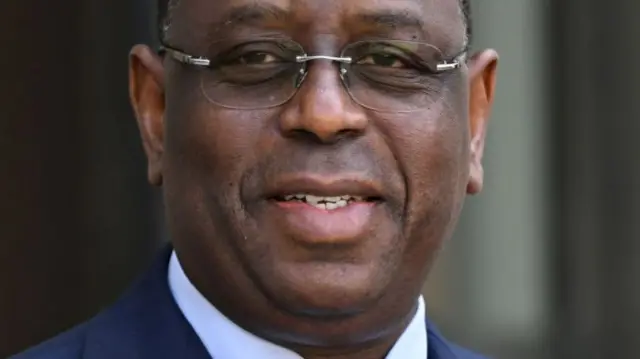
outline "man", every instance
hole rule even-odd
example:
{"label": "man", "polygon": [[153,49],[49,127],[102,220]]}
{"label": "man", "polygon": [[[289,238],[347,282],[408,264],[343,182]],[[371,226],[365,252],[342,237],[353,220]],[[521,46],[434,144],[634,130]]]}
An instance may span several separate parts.
{"label": "man", "polygon": [[130,94],[147,156],[149,182],[163,188],[171,245],[148,274],[116,304],[88,322],[17,357],[21,359],[236,358],[470,359],[479,357],[446,341],[426,318],[421,287],[444,241],[450,238],[466,195],[481,191],[483,174],[481,160],[496,76],[497,55],[492,49],[468,55],[468,4],[453,0],[198,0],[164,1],[161,54],[143,45],[133,47],[130,59]]}

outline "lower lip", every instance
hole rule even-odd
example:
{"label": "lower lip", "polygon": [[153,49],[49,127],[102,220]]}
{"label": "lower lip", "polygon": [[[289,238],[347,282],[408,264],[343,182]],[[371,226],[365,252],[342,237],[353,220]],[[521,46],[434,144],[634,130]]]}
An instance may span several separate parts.
{"label": "lower lip", "polygon": [[332,244],[356,242],[364,237],[366,233],[372,228],[374,211],[377,206],[377,202],[353,202],[345,206],[331,210],[321,209],[303,202],[287,201],[273,201],[274,209],[284,215],[284,224],[292,230],[296,240],[312,244]]}

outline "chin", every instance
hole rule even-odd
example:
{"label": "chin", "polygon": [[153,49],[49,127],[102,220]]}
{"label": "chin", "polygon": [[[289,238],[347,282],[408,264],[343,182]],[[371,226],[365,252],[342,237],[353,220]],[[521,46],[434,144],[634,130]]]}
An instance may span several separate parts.
{"label": "chin", "polygon": [[277,265],[273,273],[274,277],[267,281],[270,285],[264,288],[276,306],[289,313],[300,316],[329,318],[336,317],[354,316],[365,311],[377,301],[389,280],[380,277],[380,271],[373,265],[363,265],[339,263],[297,263]]}

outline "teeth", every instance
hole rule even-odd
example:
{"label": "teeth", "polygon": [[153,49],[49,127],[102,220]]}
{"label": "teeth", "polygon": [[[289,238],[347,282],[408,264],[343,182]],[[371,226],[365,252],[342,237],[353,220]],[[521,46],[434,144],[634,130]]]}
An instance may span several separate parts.
{"label": "teeth", "polygon": [[340,208],[345,207],[351,202],[356,201],[365,201],[364,197],[347,195],[339,196],[330,196],[324,197],[311,195],[299,194],[292,195],[287,195],[283,197],[287,201],[293,201],[297,200],[302,201],[319,209],[332,210]]}
{"label": "teeth", "polygon": [[331,210],[347,206],[348,205],[348,201],[342,200],[340,200],[336,202],[327,202],[325,205],[327,210]]}
{"label": "teeth", "polygon": [[306,202],[310,204],[315,205],[319,204],[321,202],[334,202],[332,201],[326,201],[324,200],[329,198],[327,197],[321,197],[310,195],[306,195],[305,198],[304,198]]}

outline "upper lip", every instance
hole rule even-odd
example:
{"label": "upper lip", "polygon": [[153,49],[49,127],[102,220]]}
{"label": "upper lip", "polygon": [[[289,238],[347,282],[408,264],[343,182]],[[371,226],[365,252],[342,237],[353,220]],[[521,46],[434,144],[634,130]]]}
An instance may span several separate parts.
{"label": "upper lip", "polygon": [[334,175],[328,176],[306,175],[291,175],[289,176],[280,177],[266,190],[267,198],[274,198],[299,194],[312,195],[320,197],[334,197],[348,195],[370,199],[380,200],[383,197],[381,187],[378,182],[365,178],[354,176],[342,176]]}

